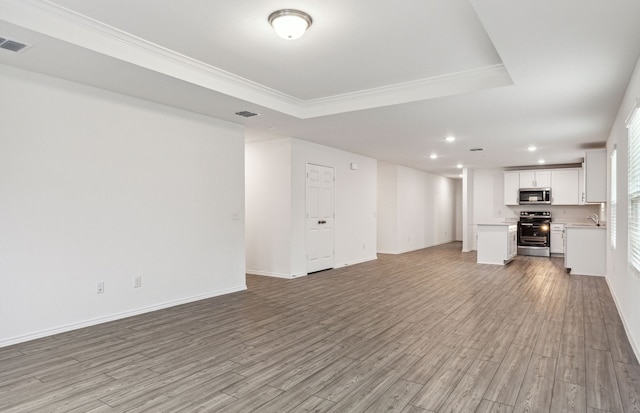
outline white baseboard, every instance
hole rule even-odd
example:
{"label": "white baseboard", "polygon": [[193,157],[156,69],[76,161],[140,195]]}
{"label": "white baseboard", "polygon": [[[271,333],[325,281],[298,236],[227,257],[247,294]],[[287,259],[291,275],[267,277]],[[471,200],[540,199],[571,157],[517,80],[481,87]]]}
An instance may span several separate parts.
{"label": "white baseboard", "polygon": [[[309,275],[305,273],[287,274],[247,269],[246,272],[248,274],[256,275],[273,277],[287,279],[293,279]],[[375,256],[371,257],[364,258],[356,261],[344,263],[336,263],[333,268],[338,268],[362,263],[378,259],[376,254]]]}
{"label": "white baseboard", "polygon": [[341,267],[354,265],[362,263],[371,261],[379,259],[378,258],[376,254],[375,256],[369,257],[364,258],[356,261],[341,263],[335,265],[335,268],[339,268]]}
{"label": "white baseboard", "polygon": [[617,298],[614,290],[609,282],[609,277],[605,276],[606,283],[612,296],[617,309],[618,313],[621,318],[626,335],[628,338],[637,360],[640,360],[640,344],[635,341],[633,335],[629,334],[630,329],[623,312],[621,310],[619,302]]}
{"label": "white baseboard", "polygon": [[287,279],[291,279],[296,277],[296,275],[290,275],[288,274],[271,272],[263,271],[256,270],[246,269],[246,274],[265,276]]}
{"label": "white baseboard", "polygon": [[451,243],[457,241],[449,240],[447,241],[442,241],[444,242],[428,245],[422,246],[418,246],[406,249],[391,251],[386,250],[388,251],[379,250],[378,253],[389,254],[402,254],[428,248]]}
{"label": "white baseboard", "polygon": [[179,305],[202,300],[232,293],[246,290],[248,286],[244,285],[223,290],[214,291],[209,293],[161,303],[154,305],[97,318],[39,331],[23,335],[0,340],[0,348],[41,338],[78,329],[92,326],[129,317]]}

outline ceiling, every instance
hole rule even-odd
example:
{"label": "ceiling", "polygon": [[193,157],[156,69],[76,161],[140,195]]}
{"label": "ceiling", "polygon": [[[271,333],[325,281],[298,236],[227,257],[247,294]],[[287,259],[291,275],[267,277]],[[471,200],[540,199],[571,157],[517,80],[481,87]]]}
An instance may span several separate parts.
{"label": "ceiling", "polygon": [[[546,165],[580,163],[585,149],[604,146],[640,51],[640,2],[633,0],[586,1],[580,0],[407,0],[293,1],[289,0],[237,1],[207,0],[0,0],[0,36],[30,45],[20,53],[0,50],[0,64],[15,66],[245,125],[246,141],[292,137],[451,177],[458,176],[457,163],[470,168],[530,166],[544,158]],[[313,25],[301,39],[290,41],[277,37],[266,20],[270,13],[281,8],[298,8],[313,16]],[[245,119],[234,114],[245,109],[260,115]],[[526,150],[531,144],[539,148],[534,153]],[[451,144],[444,139],[449,135],[457,137]]]}

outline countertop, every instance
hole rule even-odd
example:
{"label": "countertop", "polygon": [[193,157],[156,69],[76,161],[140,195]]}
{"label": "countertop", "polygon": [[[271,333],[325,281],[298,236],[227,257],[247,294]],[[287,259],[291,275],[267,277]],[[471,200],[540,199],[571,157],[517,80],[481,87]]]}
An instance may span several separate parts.
{"label": "countertop", "polygon": [[565,228],[573,228],[594,229],[606,229],[605,225],[596,226],[595,224],[575,223],[565,223]]}

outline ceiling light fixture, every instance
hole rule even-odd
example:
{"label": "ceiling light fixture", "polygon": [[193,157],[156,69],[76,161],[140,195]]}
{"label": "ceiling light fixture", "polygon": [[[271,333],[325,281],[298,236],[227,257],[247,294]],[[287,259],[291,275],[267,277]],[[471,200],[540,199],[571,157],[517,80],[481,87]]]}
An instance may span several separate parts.
{"label": "ceiling light fixture", "polygon": [[532,145],[527,148],[529,152],[530,151],[531,152],[536,151],[537,148],[534,146]]}
{"label": "ceiling light fixture", "polygon": [[462,169],[463,167],[463,166],[460,162],[459,165],[458,163],[456,167],[459,169]]}
{"label": "ceiling light fixture", "polygon": [[312,24],[312,18],[306,13],[298,10],[290,9],[283,9],[274,12],[269,16],[268,20],[271,25],[279,36],[285,39],[290,40],[297,39],[303,36],[306,31]]}
{"label": "ceiling light fixture", "polygon": [[448,142],[454,142],[456,138],[453,136],[448,136],[444,139]]}
{"label": "ceiling light fixture", "polygon": [[430,155],[430,158],[433,159],[437,159],[438,155],[434,153]]}
{"label": "ceiling light fixture", "polygon": [[543,159],[541,159],[539,160],[538,161],[539,164],[544,164],[545,162],[545,160]]}

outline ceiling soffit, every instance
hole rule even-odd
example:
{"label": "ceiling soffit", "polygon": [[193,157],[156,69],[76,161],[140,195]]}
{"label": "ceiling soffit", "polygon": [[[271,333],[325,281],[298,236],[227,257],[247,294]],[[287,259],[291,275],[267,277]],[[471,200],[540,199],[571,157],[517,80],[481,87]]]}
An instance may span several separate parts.
{"label": "ceiling soffit", "polygon": [[53,38],[150,70],[292,116],[303,119],[424,100],[472,92],[480,90],[512,85],[512,79],[503,64],[499,64],[433,77],[395,84],[349,93],[307,100],[297,98],[233,74],[145,40],[91,18],[44,0],[0,0],[3,10],[3,20]]}

